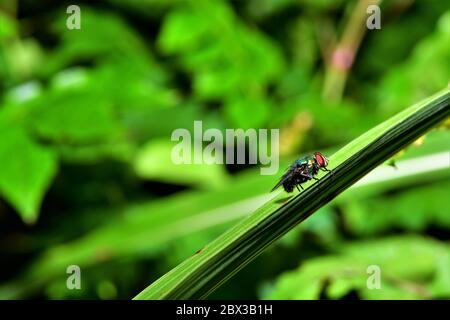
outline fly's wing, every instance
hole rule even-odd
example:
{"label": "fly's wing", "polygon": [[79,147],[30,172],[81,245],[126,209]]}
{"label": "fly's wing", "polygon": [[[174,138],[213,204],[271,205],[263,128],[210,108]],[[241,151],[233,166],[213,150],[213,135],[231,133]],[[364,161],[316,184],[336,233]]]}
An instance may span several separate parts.
{"label": "fly's wing", "polygon": [[283,175],[280,179],[278,183],[275,185],[271,191],[272,192],[278,188],[283,185],[283,183],[290,179],[291,179],[294,169],[293,167],[289,167],[288,169]]}
{"label": "fly's wing", "polygon": [[298,170],[300,171],[304,170],[305,165],[303,165],[299,166],[295,164],[290,166],[281,178],[280,180],[274,187],[271,191],[271,192],[275,190],[281,186],[287,181],[290,179],[292,179],[295,174]]}

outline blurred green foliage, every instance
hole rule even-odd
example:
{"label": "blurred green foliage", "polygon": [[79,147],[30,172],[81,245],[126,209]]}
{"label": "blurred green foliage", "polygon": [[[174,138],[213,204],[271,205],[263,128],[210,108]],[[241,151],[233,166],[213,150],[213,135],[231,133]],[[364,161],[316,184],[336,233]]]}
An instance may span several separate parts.
{"label": "blurred green foliage", "polygon": [[[446,297],[449,293],[447,279],[450,266],[450,249],[435,241],[407,236],[381,239],[341,245],[337,254],[313,258],[306,262],[297,270],[281,275],[270,295],[265,298],[282,299],[318,299],[321,294],[332,299],[340,298],[348,294],[353,290],[357,290],[358,294],[365,299],[421,299],[436,297]],[[366,284],[372,280],[367,276],[375,273],[369,268],[374,265],[380,268],[380,290]],[[321,292],[326,284],[326,292]],[[415,263],[404,263],[409,260]]]}
{"label": "blurred green foliage", "polygon": [[[344,30],[355,1],[324,0],[160,1],[81,1],[81,30],[66,29],[66,2],[5,0],[0,5],[0,283],[0,297],[91,298],[129,298],[226,229],[234,221],[252,211],[277,178],[272,176],[259,176],[257,169],[215,165],[173,165],[169,160],[171,148],[170,135],[175,128],[192,129],[194,120],[203,120],[203,128],[281,128],[282,170],[293,157],[310,150],[334,149],[402,109],[448,85],[449,75],[450,10],[444,1],[382,1],[382,30],[367,31],[349,74],[344,95],[337,101],[322,99],[325,59]],[[383,183],[374,186],[375,192],[347,197],[327,207],[300,228],[294,230],[214,294],[212,298],[312,298],[323,297],[398,298],[448,298],[450,285],[448,272],[449,208],[447,175],[437,174],[387,187]],[[386,291],[365,289],[366,264],[380,264],[388,276]],[[83,291],[65,289],[65,269],[70,264],[82,265]],[[433,138],[426,137],[423,145],[407,151],[406,156],[422,148],[434,154]],[[449,150],[448,130],[440,131],[439,151]],[[412,266],[409,252],[417,247],[417,264]],[[225,206],[233,206],[236,216],[223,216]],[[349,267],[356,270],[354,276],[344,272]]]}

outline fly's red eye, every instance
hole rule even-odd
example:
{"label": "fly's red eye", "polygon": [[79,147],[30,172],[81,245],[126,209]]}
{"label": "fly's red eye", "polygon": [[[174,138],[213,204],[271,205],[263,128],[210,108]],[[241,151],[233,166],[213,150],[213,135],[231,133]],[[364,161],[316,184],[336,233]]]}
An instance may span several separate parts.
{"label": "fly's red eye", "polygon": [[321,153],[317,152],[314,155],[316,160],[320,167],[326,167],[328,163],[327,164],[327,160]]}

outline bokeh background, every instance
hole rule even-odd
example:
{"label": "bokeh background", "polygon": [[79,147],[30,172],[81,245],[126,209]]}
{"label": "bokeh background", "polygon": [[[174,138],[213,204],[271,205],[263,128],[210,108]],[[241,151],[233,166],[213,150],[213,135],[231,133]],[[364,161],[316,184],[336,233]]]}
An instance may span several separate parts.
{"label": "bokeh background", "polygon": [[[227,1],[135,0],[63,1],[2,0],[0,18],[0,299],[129,299],[255,209],[291,160],[314,149],[329,154],[397,112],[447,86],[449,78],[450,10],[446,0],[396,0],[375,2],[381,6],[381,30],[368,30],[365,25],[369,1],[317,0],[257,0]],[[394,157],[397,164],[410,160],[415,166],[401,177],[382,175],[372,181],[349,190],[266,250],[263,254],[211,295],[211,299],[319,299],[349,299],[450,298],[450,186],[448,165],[425,172],[433,157],[450,151],[449,121]],[[204,128],[280,128],[281,173],[274,176],[261,176],[256,165],[174,165],[170,160],[172,130],[179,128],[192,128],[194,120],[202,120]],[[66,268],[70,265],[81,266],[82,290],[66,289]],[[366,285],[368,265],[379,265],[382,273],[382,289],[370,291]],[[71,3],[81,7],[81,30],[68,30],[66,9]]]}

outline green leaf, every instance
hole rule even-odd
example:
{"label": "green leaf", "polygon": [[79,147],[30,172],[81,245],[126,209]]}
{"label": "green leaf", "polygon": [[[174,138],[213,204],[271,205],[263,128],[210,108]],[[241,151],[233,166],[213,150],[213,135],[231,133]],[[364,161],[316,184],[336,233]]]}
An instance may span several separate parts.
{"label": "green leaf", "polygon": [[74,90],[57,90],[49,92],[36,101],[33,117],[30,121],[32,126],[39,136],[56,142],[65,143],[87,143],[108,140],[119,131],[119,125],[114,113],[111,102],[99,97],[85,89],[81,90]]}
{"label": "green leaf", "polygon": [[[399,236],[382,239],[347,243],[340,246],[337,253],[314,258],[307,261],[297,269],[283,274],[278,278],[271,291],[264,296],[265,299],[317,299],[322,289],[326,289],[327,297],[334,299],[341,298],[352,290],[356,290],[361,297],[367,299],[395,299],[428,298],[432,295],[436,282],[450,275],[448,264],[450,260],[450,252],[448,247],[443,243],[430,239],[414,236]],[[375,275],[368,266],[377,266],[379,270],[380,289],[368,289],[367,282],[370,276]],[[439,295],[450,296],[450,286],[445,291],[440,288]],[[309,290],[313,284],[318,287],[313,291]],[[439,263],[446,260],[445,264]],[[416,262],[411,264],[412,259]]]}
{"label": "green leaf", "polygon": [[330,167],[332,174],[319,174],[320,181],[309,182],[305,184],[306,190],[291,198],[284,192],[275,195],[273,199],[204,248],[204,250],[190,258],[159,279],[135,297],[137,299],[192,299],[205,297],[256,257],[267,247],[353,184],[373,169],[450,115],[450,92],[446,89],[407,109],[367,132],[347,145],[330,157]]}
{"label": "green leaf", "polygon": [[[221,1],[209,2],[204,1],[193,3],[167,15],[158,38],[158,44],[162,51],[169,54],[178,54],[181,65],[194,77],[193,88],[196,96],[201,99],[211,99],[224,98],[237,92],[259,91],[270,82],[276,79],[284,68],[284,63],[281,51],[277,44],[264,34],[240,21],[233,11],[230,5]],[[204,11],[210,13],[205,15]]]}
{"label": "green leaf", "polygon": [[0,12],[0,42],[4,42],[3,41],[16,36],[18,32],[17,31],[17,22],[11,17],[4,12],[2,12],[4,11]]}
{"label": "green leaf", "polygon": [[[450,53],[447,42],[450,36],[450,11],[446,11],[440,18],[437,23],[436,31],[417,43],[409,58],[387,72],[380,84],[378,94],[378,100],[382,102],[382,111],[388,114],[397,110],[434,92],[443,86],[447,85],[450,77],[450,70],[448,66],[448,62],[450,58]],[[423,78],[422,74],[428,74],[429,76]],[[405,27],[410,29],[409,25]]]}
{"label": "green leaf", "polygon": [[[349,231],[360,236],[365,236],[385,232],[394,228],[399,228],[418,232],[423,231],[428,227],[434,225],[438,225],[446,228],[450,228],[450,215],[443,208],[442,199],[446,199],[446,195],[450,187],[450,183],[446,182],[427,185],[400,192],[394,197],[385,196],[384,202],[379,201],[379,198],[371,198],[354,196],[343,201],[343,218]],[[422,202],[415,202],[414,199],[428,199]],[[392,216],[392,212],[397,213]],[[448,152],[447,154],[447,163],[448,161]]]}
{"label": "green leaf", "polygon": [[39,212],[39,208],[45,193],[57,171],[57,158],[54,152],[37,144],[31,140],[23,130],[19,128],[4,128],[0,133],[1,137],[0,142],[0,162],[2,165],[2,170],[0,170],[0,192],[5,199],[9,201],[18,212],[25,223],[32,223],[36,221]]}
{"label": "green leaf", "polygon": [[[165,140],[153,140],[143,146],[136,156],[134,163],[135,170],[139,177],[161,181],[181,185],[191,185],[202,188],[216,188],[222,186],[228,181],[228,177],[226,173],[223,165],[217,164],[174,164],[171,158],[171,154],[176,142]],[[195,154],[192,151],[192,160]]]}
{"label": "green leaf", "polygon": [[[185,51],[196,48],[204,35],[208,30],[208,25],[203,17],[199,16],[191,10],[182,9],[171,12],[166,16],[160,33],[158,39],[158,44],[162,51],[166,53],[172,53]],[[185,31],[189,29],[189,33]]]}
{"label": "green leaf", "polygon": [[249,128],[260,128],[266,123],[270,115],[270,111],[272,108],[270,101],[261,97],[255,98],[246,95],[244,96],[235,96],[229,100],[225,108],[225,112],[229,119],[233,127],[248,129]]}
{"label": "green leaf", "polygon": [[102,61],[116,55],[125,60],[134,59],[145,61],[151,65],[156,66],[150,53],[146,48],[144,42],[128,24],[118,14],[93,9],[86,6],[82,10],[82,27],[81,31],[68,32],[66,25],[67,16],[66,12],[58,11],[53,23],[53,30],[60,37],[61,42],[44,62],[41,68],[43,75],[47,76],[76,62],[77,64],[81,59],[84,61],[97,58],[102,56]]}

